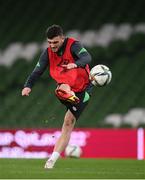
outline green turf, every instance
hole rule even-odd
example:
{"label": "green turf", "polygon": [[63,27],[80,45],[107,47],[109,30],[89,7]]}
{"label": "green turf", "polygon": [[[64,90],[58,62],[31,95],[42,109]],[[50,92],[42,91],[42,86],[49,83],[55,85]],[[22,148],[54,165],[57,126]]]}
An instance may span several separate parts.
{"label": "green turf", "polygon": [[145,161],[129,160],[124,159],[120,160],[116,159],[71,159],[67,158],[69,159],[60,159],[56,164],[55,168],[50,170],[46,170],[42,167],[44,167],[45,160],[27,159],[0,159],[0,178],[7,178],[11,179],[12,178],[23,179],[28,178],[41,179],[45,178],[50,179],[56,178],[65,179],[71,179],[75,178],[80,179],[78,178],[87,179],[95,178],[102,179],[107,179],[112,178],[119,179],[145,179]]}

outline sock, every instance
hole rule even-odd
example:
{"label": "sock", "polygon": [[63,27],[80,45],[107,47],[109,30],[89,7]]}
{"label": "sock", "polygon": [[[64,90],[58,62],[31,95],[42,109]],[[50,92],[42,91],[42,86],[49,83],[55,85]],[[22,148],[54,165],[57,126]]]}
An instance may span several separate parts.
{"label": "sock", "polygon": [[50,160],[54,161],[55,163],[60,156],[60,153],[54,151],[51,155],[49,159]]}

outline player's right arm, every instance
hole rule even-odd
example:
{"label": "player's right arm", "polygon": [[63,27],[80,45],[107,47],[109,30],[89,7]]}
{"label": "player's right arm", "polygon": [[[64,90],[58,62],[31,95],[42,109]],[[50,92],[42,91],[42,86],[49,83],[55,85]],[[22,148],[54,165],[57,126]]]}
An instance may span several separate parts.
{"label": "player's right arm", "polygon": [[29,96],[30,93],[33,86],[40,76],[41,76],[48,66],[48,59],[47,48],[41,55],[39,60],[34,69],[27,79],[24,85],[24,88],[22,90],[22,96]]}

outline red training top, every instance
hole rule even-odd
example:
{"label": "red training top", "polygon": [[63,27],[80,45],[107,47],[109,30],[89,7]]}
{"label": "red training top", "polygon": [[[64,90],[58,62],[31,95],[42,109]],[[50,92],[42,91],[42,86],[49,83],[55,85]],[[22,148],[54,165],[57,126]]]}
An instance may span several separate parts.
{"label": "red training top", "polygon": [[70,38],[68,38],[68,39],[65,50],[62,56],[58,56],[57,53],[53,52],[49,46],[48,50],[50,69],[50,74],[53,79],[59,84],[63,84],[61,83],[67,84],[70,86],[72,91],[76,92],[80,92],[84,90],[87,86],[89,83],[89,68],[88,63],[85,68],[79,67],[73,69],[67,70],[60,65],[71,63],[75,63],[75,61],[71,53],[71,46],[75,40],[76,39]]}

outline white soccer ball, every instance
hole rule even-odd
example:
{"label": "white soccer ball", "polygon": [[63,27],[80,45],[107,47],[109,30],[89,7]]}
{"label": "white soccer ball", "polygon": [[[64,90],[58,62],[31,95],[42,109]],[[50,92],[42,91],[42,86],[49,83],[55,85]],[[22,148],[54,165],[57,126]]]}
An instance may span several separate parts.
{"label": "white soccer ball", "polygon": [[90,77],[91,83],[95,86],[104,86],[110,83],[110,82],[112,78],[112,74],[109,68],[110,67],[108,67],[105,65],[100,64],[95,66],[91,69],[90,73]]}
{"label": "white soccer ball", "polygon": [[79,158],[81,156],[82,152],[82,150],[80,146],[76,145],[68,145],[65,150],[65,156],[68,157]]}

